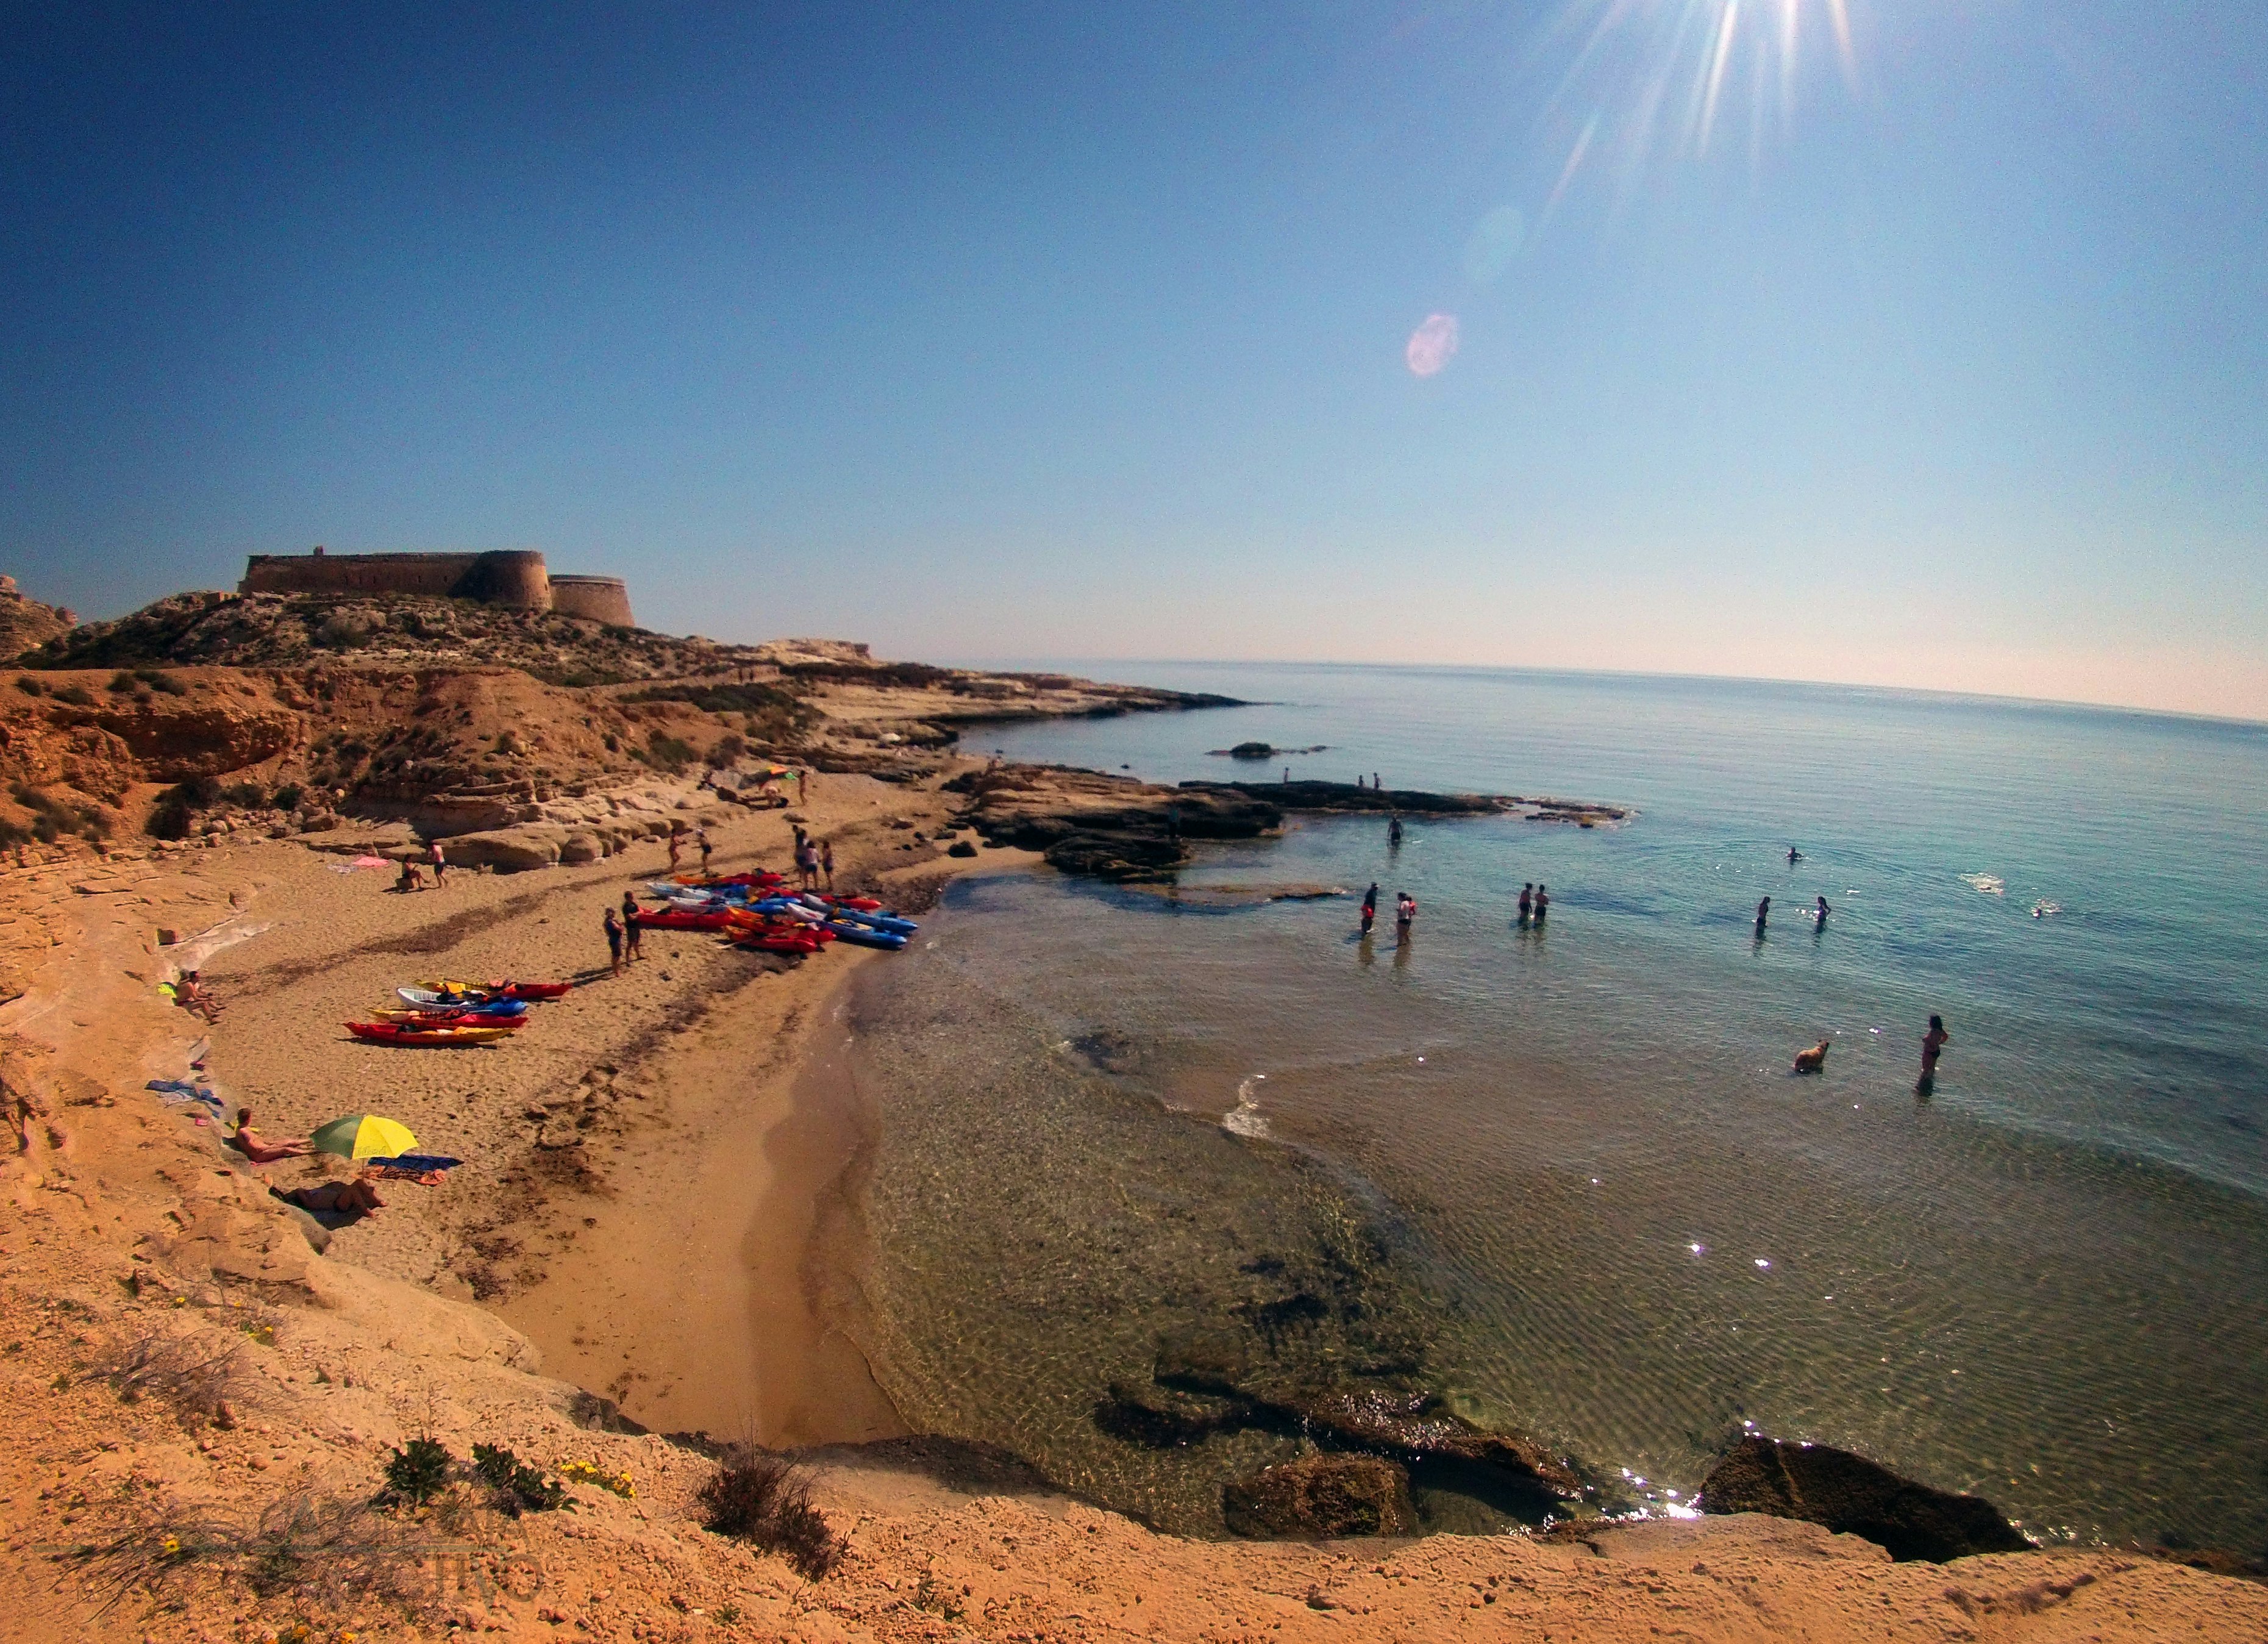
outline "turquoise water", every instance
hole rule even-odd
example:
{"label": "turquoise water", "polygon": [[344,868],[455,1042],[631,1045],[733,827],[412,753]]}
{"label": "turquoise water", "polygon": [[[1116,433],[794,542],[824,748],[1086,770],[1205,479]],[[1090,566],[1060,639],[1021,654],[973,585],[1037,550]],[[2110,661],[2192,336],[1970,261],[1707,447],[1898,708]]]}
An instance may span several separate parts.
{"label": "turquoise water", "polygon": [[[1292,1155],[1378,1212],[1400,1280],[1435,1331],[1430,1372],[1471,1415],[1538,1429],[1664,1506],[1684,1498],[1738,1424],[1858,1448],[1935,1483],[1986,1493],[2038,1535],[2268,1546],[2268,727],[1859,689],[1488,671],[1158,665],[1104,675],[1267,701],[1253,708],[973,731],[964,747],[1173,780],[1253,773],[1205,751],[1249,739],[1329,749],[1289,759],[1294,776],[1602,800],[1635,809],[1628,826],[1590,830],[1501,819],[1410,823],[1399,851],[1370,821],[1308,820],[1280,840],[1211,847],[1185,885],[1253,888],[1199,904],[1029,874],[977,881],[957,890],[937,940],[893,985],[997,1005],[1033,1043],[1116,1045],[1106,1069],[1064,1065],[1048,1124],[1128,1094],[1192,1117],[1249,1154]],[[1079,1360],[1059,1377],[997,1376],[932,1342],[924,1375],[956,1381],[954,1419],[1112,1490],[1120,1459],[1072,1419],[1109,1366]],[[1420,901],[1412,942],[1354,940],[1352,901],[1260,902],[1270,884],[1371,882]],[[880,1251],[950,1249],[970,1211],[924,1224],[916,1193],[878,1233]],[[1062,1305],[1025,1296],[1027,1324],[1076,1334],[1087,1305],[1131,1342],[1139,1299]],[[1919,1036],[1933,1010],[1953,1035],[1934,1090],[1916,1093]],[[1512,905],[1522,880],[1551,886],[1548,930],[1515,929]],[[1020,1259],[997,1240],[953,1258],[976,1271]],[[1793,1052],[1828,1038],[1823,1076],[1792,1077]],[[1796,916],[1822,892],[1835,909],[1823,931]],[[1757,941],[1752,910],[1769,894],[1776,917]]]}

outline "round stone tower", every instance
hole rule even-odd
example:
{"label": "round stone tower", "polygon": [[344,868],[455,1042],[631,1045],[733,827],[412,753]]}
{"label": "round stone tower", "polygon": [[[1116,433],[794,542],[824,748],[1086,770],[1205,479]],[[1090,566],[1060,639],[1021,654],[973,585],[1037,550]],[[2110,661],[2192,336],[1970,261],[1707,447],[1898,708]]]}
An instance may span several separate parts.
{"label": "round stone tower", "polygon": [[589,575],[555,574],[549,577],[550,608],[558,614],[621,627],[635,627],[625,582],[622,579]]}

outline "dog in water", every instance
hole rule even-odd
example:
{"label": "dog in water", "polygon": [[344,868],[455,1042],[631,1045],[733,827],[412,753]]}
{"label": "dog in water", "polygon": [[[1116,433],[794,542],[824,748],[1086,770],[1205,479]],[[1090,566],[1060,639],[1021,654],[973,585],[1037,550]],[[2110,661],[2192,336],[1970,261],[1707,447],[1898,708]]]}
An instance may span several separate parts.
{"label": "dog in water", "polygon": [[1830,1049],[1830,1041],[1822,1040],[1813,1047],[1798,1052],[1794,1058],[1793,1073],[1800,1074],[1822,1073],[1824,1062]]}

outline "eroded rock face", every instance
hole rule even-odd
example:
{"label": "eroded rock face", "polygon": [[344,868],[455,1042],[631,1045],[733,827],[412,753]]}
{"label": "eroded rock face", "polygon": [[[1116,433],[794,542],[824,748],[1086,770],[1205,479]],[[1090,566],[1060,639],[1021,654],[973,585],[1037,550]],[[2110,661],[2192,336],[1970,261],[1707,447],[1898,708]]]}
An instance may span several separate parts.
{"label": "eroded rock face", "polygon": [[1318,1456],[1264,1469],[1223,1487],[1223,1512],[1233,1533],[1254,1538],[1328,1538],[1414,1535],[1418,1528],[1405,1470],[1391,1462],[1362,1456]]}
{"label": "eroded rock face", "polygon": [[1815,1522],[1837,1533],[1854,1534],[1885,1548],[1895,1559],[1941,1561],[1977,1554],[2031,1551],[2034,1546],[1985,1499],[1941,1491],[1909,1480],[1863,1456],[1828,1446],[1801,1444],[1753,1435],[1744,1438],[1722,1459],[1703,1484],[1700,1507],[1707,1514],[1759,1513]]}

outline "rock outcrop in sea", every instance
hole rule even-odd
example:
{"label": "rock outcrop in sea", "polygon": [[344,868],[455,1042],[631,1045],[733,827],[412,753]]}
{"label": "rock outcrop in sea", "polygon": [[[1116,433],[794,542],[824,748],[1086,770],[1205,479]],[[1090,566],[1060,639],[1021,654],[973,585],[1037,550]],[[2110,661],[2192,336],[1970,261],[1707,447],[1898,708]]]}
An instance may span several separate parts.
{"label": "rock outcrop in sea", "polygon": [[1708,1514],[1759,1513],[1815,1522],[1838,1533],[1855,1534],[1886,1548],[1896,1559],[1942,1561],[1977,1554],[2032,1551],[2035,1545],[1984,1498],[1947,1492],[1910,1480],[1861,1456],[1833,1447],[1793,1442],[1752,1434],[1742,1438],[1709,1474],[1700,1493],[1701,1507]]}

